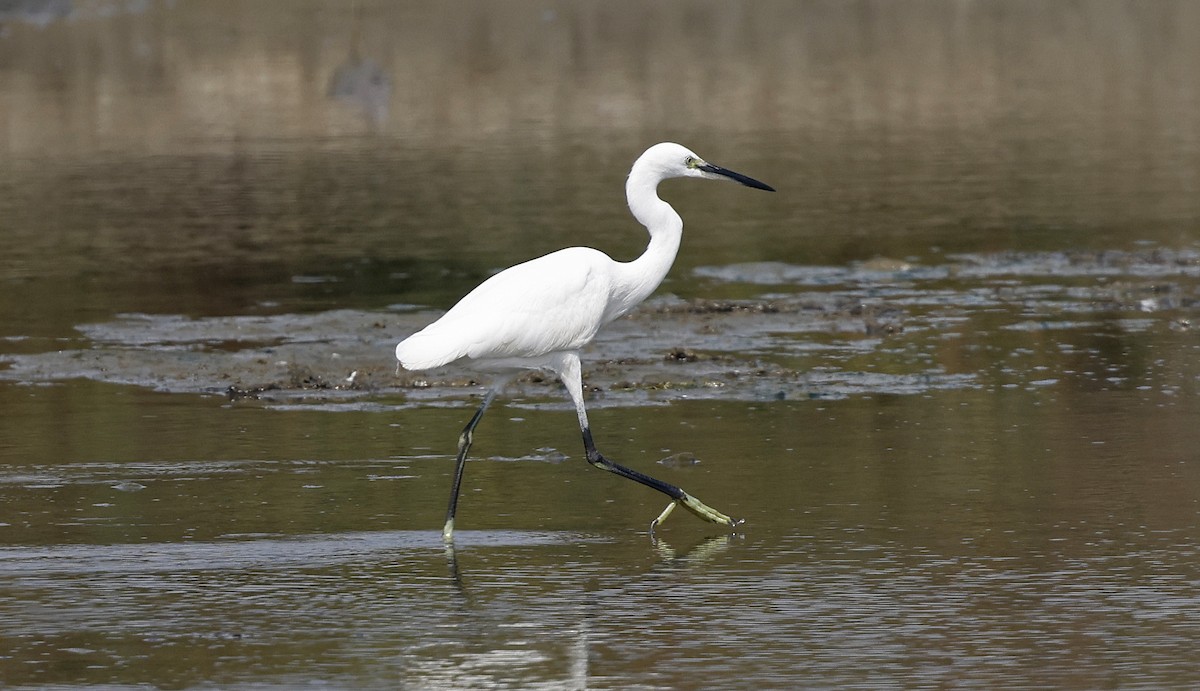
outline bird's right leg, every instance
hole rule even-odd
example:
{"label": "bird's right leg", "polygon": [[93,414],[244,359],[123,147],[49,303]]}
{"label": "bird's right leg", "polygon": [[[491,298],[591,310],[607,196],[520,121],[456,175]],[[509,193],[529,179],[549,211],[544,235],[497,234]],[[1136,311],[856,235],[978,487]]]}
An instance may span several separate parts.
{"label": "bird's right leg", "polygon": [[561,356],[558,368],[558,373],[576,408],[584,443],[587,461],[593,466],[632,480],[668,495],[674,501],[650,524],[651,531],[669,516],[676,506],[682,506],[703,520],[736,528],[741,522],[713,509],[680,488],[609,460],[596,449],[590,429],[583,400],[580,365],[577,354],[569,353]]}
{"label": "bird's right leg", "polygon": [[443,530],[443,538],[447,541],[451,540],[453,535],[455,515],[465,466],[465,459],[473,440],[474,430],[485,412],[496,396],[501,386],[497,385],[490,389],[485,396],[480,406],[461,433],[459,438],[455,472],[447,515]]}
{"label": "bird's right leg", "polygon": [[741,520],[736,520],[707,505],[680,488],[609,460],[596,450],[589,426],[584,426],[582,430],[586,457],[589,463],[593,466],[613,473],[657,490],[674,499],[660,515],[651,522],[650,528],[651,532],[671,514],[676,506],[682,506],[703,520],[728,526],[734,528],[741,524]]}

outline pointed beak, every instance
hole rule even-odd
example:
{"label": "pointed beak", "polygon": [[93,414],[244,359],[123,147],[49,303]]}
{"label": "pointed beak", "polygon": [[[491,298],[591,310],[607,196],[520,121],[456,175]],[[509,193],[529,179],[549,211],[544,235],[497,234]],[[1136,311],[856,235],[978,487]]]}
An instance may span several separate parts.
{"label": "pointed beak", "polygon": [[767,191],[776,191],[772,187],[764,183],[739,173],[717,166],[708,163],[704,163],[698,167],[702,171],[726,177],[730,179],[738,182],[746,186]]}

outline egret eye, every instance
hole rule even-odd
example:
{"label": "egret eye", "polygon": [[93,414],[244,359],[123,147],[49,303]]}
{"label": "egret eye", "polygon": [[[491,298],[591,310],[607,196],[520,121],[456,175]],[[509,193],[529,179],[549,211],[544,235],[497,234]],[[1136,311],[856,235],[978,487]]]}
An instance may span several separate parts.
{"label": "egret eye", "polygon": [[696,158],[690,156],[685,159],[685,164],[687,168],[691,169],[696,168],[698,163]]}

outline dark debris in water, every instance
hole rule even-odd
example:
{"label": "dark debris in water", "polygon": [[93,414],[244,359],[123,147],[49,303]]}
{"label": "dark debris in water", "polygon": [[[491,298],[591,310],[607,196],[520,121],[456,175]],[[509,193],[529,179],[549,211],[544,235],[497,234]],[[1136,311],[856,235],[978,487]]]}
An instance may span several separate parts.
{"label": "dark debris in water", "polygon": [[693,299],[694,300],[653,303],[648,310],[663,314],[727,314],[737,312],[763,314],[774,314],[780,311],[779,306],[769,301],[743,301],[721,300]]}
{"label": "dark debris in water", "polygon": [[[662,295],[604,329],[584,353],[586,385],[595,405],[647,405],[685,398],[717,398],[725,400],[801,400],[865,395],[921,393],[944,388],[1021,385],[1058,378],[1042,358],[1020,356],[1049,350],[1054,356],[1096,348],[1094,341],[1117,333],[1190,331],[1200,308],[1200,253],[1151,249],[1135,252],[1017,253],[952,256],[936,267],[881,259],[846,267],[807,267],[774,263],[702,268],[696,274],[714,281],[771,286],[769,293],[749,299],[682,299]],[[47,382],[76,378],[149,387],[160,391],[223,394],[231,399],[314,405],[401,398],[400,406],[460,397],[489,381],[486,376],[456,367],[416,373],[397,369],[392,354],[395,343],[434,319],[436,313],[337,310],[320,313],[193,318],[177,315],[125,314],[107,322],[81,325],[73,350],[52,343],[42,352],[22,340],[0,357],[0,378],[24,382]],[[513,382],[518,395],[562,401],[558,383],[545,373],[531,372]]]}

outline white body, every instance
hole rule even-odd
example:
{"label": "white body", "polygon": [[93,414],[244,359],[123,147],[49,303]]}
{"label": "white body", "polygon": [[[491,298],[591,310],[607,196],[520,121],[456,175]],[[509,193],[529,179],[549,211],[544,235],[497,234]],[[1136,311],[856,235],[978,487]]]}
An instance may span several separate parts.
{"label": "white body", "polygon": [[451,539],[466,455],[477,423],[513,370],[542,367],[553,371],[561,379],[575,407],[589,463],[667,494],[673,501],[651,525],[652,531],[678,504],[708,521],[736,528],[738,523],[676,487],[605,459],[594,447],[583,398],[579,349],[591,341],[601,327],[633,309],[659,286],[672,265],[679,248],[683,224],[678,214],[656,194],[659,181],[672,177],[731,179],[752,187],[771,191],[769,186],[740,174],[707,163],[679,144],[663,143],[651,147],[634,162],[625,187],[632,215],[649,230],[650,242],[645,252],[633,262],[616,262],[598,250],[582,247],[564,249],[504,270],[480,284],[438,320],[396,345],[396,357],[406,369],[421,370],[459,362],[501,373],[460,436],[454,481],[443,536]]}
{"label": "white body", "polygon": [[625,188],[633,216],[647,228],[651,236],[647,251],[633,262],[617,262],[598,250],[582,247],[567,248],[506,269],[483,282],[438,320],[396,345],[396,357],[405,369],[422,370],[461,361],[486,370],[533,368],[557,369],[561,361],[555,354],[574,353],[593,339],[599,328],[633,309],[660,285],[675,259],[680,243],[683,224],[678,214],[657,195],[657,183],[666,177],[684,176],[711,177],[685,161],[704,162],[682,146],[667,143],[653,146],[634,163]]}

